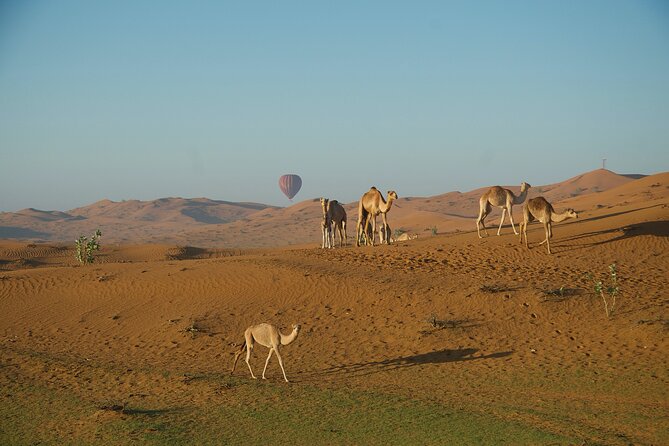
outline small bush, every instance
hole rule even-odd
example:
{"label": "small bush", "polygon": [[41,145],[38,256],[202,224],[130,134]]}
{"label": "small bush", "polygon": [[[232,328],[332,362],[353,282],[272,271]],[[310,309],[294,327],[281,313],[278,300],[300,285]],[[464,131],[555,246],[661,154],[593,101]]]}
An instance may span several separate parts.
{"label": "small bush", "polygon": [[82,264],[86,264],[93,263],[94,259],[94,251],[100,250],[100,246],[98,240],[102,234],[98,228],[95,233],[92,235],[90,240],[85,236],[81,236],[75,240],[76,247],[76,251],[75,258]]}
{"label": "small bush", "polygon": [[597,281],[593,279],[592,274],[588,277],[593,281],[595,293],[601,297],[604,304],[606,316],[609,317],[613,314],[616,306],[616,299],[619,293],[616,264],[609,265],[609,275],[610,283],[607,285],[601,281]]}

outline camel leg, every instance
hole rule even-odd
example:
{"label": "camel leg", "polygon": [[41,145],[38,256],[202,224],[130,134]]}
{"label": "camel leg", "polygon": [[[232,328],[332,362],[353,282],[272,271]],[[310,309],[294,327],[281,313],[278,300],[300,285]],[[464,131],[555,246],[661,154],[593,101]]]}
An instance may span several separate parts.
{"label": "camel leg", "polygon": [[551,226],[550,221],[548,224],[547,222],[546,241],[548,252],[551,255],[550,242],[549,240],[552,234]]}
{"label": "camel leg", "polygon": [[360,225],[359,221],[356,225],[356,246],[360,247],[360,234],[359,236],[360,229]]}
{"label": "camel leg", "polygon": [[546,232],[546,239],[539,244],[542,245],[547,242],[549,238],[552,238],[552,226],[550,222],[549,222],[544,225]]}
{"label": "camel leg", "polygon": [[552,238],[552,225],[550,222],[545,224],[546,235],[546,239],[540,243],[540,245],[546,243],[547,245],[548,253],[551,254],[550,245],[549,239]]}
{"label": "camel leg", "polygon": [[389,231],[390,233],[390,228],[387,222],[387,217],[386,213],[382,213],[383,229],[383,236],[384,240],[381,240],[381,245],[384,241],[388,244],[390,244],[390,236]]}
{"label": "camel leg", "polygon": [[545,235],[546,235],[545,239],[541,242],[540,241],[539,245],[543,245],[545,243],[549,244],[548,245],[548,251],[550,255],[549,236],[549,227],[547,223],[544,223]]}
{"label": "camel leg", "polygon": [[276,353],[276,355],[278,359],[279,363],[280,366],[283,373],[284,378],[286,382],[290,382],[289,381],[286,376],[282,358],[277,348]]}
{"label": "camel leg", "polygon": [[266,360],[262,375],[262,379],[266,379],[265,377],[265,373],[269,362],[273,352],[274,352],[274,348],[270,348],[268,356]]}
{"label": "camel leg", "polygon": [[329,248],[334,248],[334,230],[331,222],[328,227],[329,241]]}
{"label": "camel leg", "polygon": [[482,238],[480,231],[480,227],[482,224],[485,234],[488,235],[487,230],[485,226],[485,221],[484,221],[487,215],[487,214],[484,207],[481,207],[480,210],[479,215],[476,221],[477,229],[477,233],[479,238]]}
{"label": "camel leg", "polygon": [[374,246],[376,233],[377,229],[376,221],[376,217],[375,216],[372,220],[372,226],[371,241],[371,245]]}
{"label": "camel leg", "polygon": [[253,379],[257,379],[258,378],[254,375],[250,365],[250,358],[253,347],[248,343],[247,344],[247,352],[246,356],[245,361],[248,367],[250,372]]}
{"label": "camel leg", "polygon": [[519,235],[518,234],[516,231],[516,227],[515,229],[512,213],[512,207],[509,207],[509,217],[512,227],[513,231],[515,235]]}
{"label": "camel leg", "polygon": [[501,231],[501,228],[503,224],[506,213],[506,208],[502,208],[502,216],[500,222],[500,224],[497,233],[498,237],[499,236]]}
{"label": "camel leg", "polygon": [[343,235],[344,245],[347,246],[348,244],[346,229],[346,221],[343,221],[342,224]]}
{"label": "camel leg", "polygon": [[373,231],[373,227],[376,221],[374,217],[374,224],[372,223],[371,216],[369,221],[368,219],[368,224],[366,227],[365,235],[366,237],[366,244],[368,245],[373,244],[374,239],[375,235],[372,231]]}
{"label": "camel leg", "polygon": [[233,366],[230,373],[232,375],[234,372],[236,368],[236,365],[240,357],[244,352],[244,351],[246,348],[246,341],[241,347],[235,354],[235,357],[233,362]]}
{"label": "camel leg", "polygon": [[364,221],[365,229],[366,227],[367,219],[362,217],[359,217],[356,227],[356,246],[360,247],[360,243],[363,231],[363,219]]}
{"label": "camel leg", "polygon": [[366,246],[370,244],[371,242],[370,238],[369,229],[372,226],[371,215],[367,215],[366,219],[365,220],[364,229],[362,233],[364,237],[364,242]]}

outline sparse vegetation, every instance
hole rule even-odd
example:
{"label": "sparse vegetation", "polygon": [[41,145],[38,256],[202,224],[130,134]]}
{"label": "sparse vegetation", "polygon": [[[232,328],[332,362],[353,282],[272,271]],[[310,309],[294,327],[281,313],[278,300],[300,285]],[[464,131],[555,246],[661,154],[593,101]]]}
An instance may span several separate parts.
{"label": "sparse vegetation", "polygon": [[547,289],[541,290],[545,298],[542,302],[555,301],[553,302],[565,300],[570,297],[582,294],[583,290],[578,288],[571,288],[563,285],[559,288]]}
{"label": "sparse vegetation", "polygon": [[589,279],[593,281],[595,293],[601,297],[604,305],[606,315],[610,318],[614,311],[616,306],[616,300],[620,290],[619,289],[617,275],[617,268],[615,263],[610,265],[609,266],[609,283],[608,285],[601,281],[595,280],[591,274],[588,275]]}
{"label": "sparse vegetation", "polygon": [[559,288],[554,289],[544,290],[543,293],[548,296],[566,297],[575,295],[579,293],[579,290],[575,288],[570,288],[563,285]]}
{"label": "sparse vegetation", "polygon": [[436,226],[432,226],[431,229],[431,234],[434,236],[436,236],[438,232],[437,228]]}
{"label": "sparse vegetation", "polygon": [[514,287],[503,285],[491,285],[485,284],[480,287],[480,291],[487,293],[498,293],[505,292],[514,291],[518,289],[518,287]]}
{"label": "sparse vegetation", "polygon": [[396,239],[401,235],[406,232],[406,231],[400,228],[396,228],[393,232],[395,240]]}
{"label": "sparse vegetation", "polygon": [[434,328],[438,329],[442,329],[445,328],[450,325],[447,321],[440,320],[438,319],[436,314],[431,314],[428,319],[428,323]]}
{"label": "sparse vegetation", "polygon": [[99,250],[100,248],[98,241],[102,234],[98,228],[92,236],[91,236],[90,240],[85,236],[81,236],[75,240],[76,247],[76,251],[75,258],[82,264],[88,264],[93,263],[94,259],[94,252]]}
{"label": "sparse vegetation", "polygon": [[201,333],[205,331],[203,327],[200,326],[197,320],[193,320],[184,330],[184,332],[189,333],[190,333],[192,338],[194,338],[195,337],[197,333]]}

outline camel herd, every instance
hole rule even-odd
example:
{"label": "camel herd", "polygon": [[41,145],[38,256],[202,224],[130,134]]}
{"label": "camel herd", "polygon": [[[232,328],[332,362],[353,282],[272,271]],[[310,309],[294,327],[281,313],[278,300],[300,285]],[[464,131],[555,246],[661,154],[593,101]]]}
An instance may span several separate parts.
{"label": "camel herd", "polygon": [[[520,244],[525,236],[525,245],[529,248],[526,232],[528,224],[536,219],[544,225],[546,237],[540,244],[547,244],[548,253],[551,254],[549,238],[552,238],[552,223],[562,221],[568,218],[578,218],[577,214],[572,208],[558,214],[544,197],[538,197],[526,200],[531,185],[523,181],[520,188],[520,194],[516,196],[511,190],[496,186],[491,187],[479,199],[479,213],[476,221],[477,235],[482,239],[481,228],[486,236],[488,235],[484,220],[490,213],[493,207],[498,207],[503,211],[497,233],[499,236],[507,213],[515,235],[520,235]],[[386,200],[376,187],[371,187],[369,191],[365,192],[361,197],[358,204],[358,218],[356,228],[356,245],[364,244],[374,246],[377,232],[380,244],[389,243],[393,240],[387,218],[387,214],[390,210],[394,201],[398,199],[396,191],[388,191]],[[335,235],[339,234],[339,247],[347,245],[346,223],[347,217],[346,211],[338,201],[321,198],[322,216],[321,224],[322,248],[335,248]],[[523,220],[520,224],[520,233],[516,231],[512,211],[513,205],[523,205]],[[379,214],[383,217],[381,225],[377,230],[377,223],[376,219]],[[411,239],[407,234],[406,238]]]}
{"label": "camel herd", "polygon": [[[482,238],[480,229],[483,228],[484,234],[488,235],[484,220],[495,206],[502,209],[502,215],[497,234],[499,236],[507,212],[515,235],[520,235],[520,244],[525,237],[525,244],[529,248],[527,237],[527,225],[535,219],[544,224],[545,238],[539,245],[546,243],[550,255],[550,238],[552,238],[552,223],[579,217],[573,209],[568,209],[561,213],[557,213],[549,202],[543,196],[526,200],[530,184],[523,182],[518,196],[508,189],[494,185],[479,198],[479,212],[476,222],[478,237]],[[378,189],[372,187],[359,199],[356,232],[356,245],[365,244],[374,246],[377,230],[376,217],[380,214],[383,221],[378,229],[379,243],[391,243],[390,227],[387,220],[387,215],[398,196],[395,191],[388,191],[386,200]],[[249,361],[255,342],[270,349],[262,375],[263,380],[271,356],[275,352],[285,380],[288,383],[279,349],[279,345],[288,345],[296,339],[300,329],[300,325],[293,325],[293,331],[288,335],[282,334],[276,326],[264,323],[247,328],[244,334],[245,340],[236,353],[231,373],[233,373],[240,356],[246,351],[246,362],[252,377],[256,379]],[[335,248],[335,234],[339,234],[339,247],[347,245],[346,223],[347,219],[346,211],[338,201],[321,198],[322,216],[321,226],[322,236],[322,248]],[[523,204],[523,220],[519,225],[520,232],[517,232],[513,221],[512,206]]]}

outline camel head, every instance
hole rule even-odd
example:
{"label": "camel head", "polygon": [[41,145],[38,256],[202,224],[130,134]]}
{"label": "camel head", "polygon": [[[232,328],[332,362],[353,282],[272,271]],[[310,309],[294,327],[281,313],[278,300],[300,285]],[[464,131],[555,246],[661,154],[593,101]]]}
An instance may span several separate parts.
{"label": "camel head", "polygon": [[298,324],[292,324],[293,331],[297,333],[299,333],[301,326]]}
{"label": "camel head", "polygon": [[325,212],[328,210],[329,199],[322,197],[321,196],[320,201],[321,205],[324,213]]}
{"label": "camel head", "polygon": [[398,199],[398,196],[396,192],[394,191],[388,191],[387,194],[387,201],[396,200]]}
{"label": "camel head", "polygon": [[523,182],[522,184],[521,182],[521,187],[520,191],[523,192],[531,188],[531,185],[529,183]]}
{"label": "camel head", "polygon": [[568,217],[569,218],[578,218],[578,214],[574,209],[570,208],[566,210],[565,213]]}

